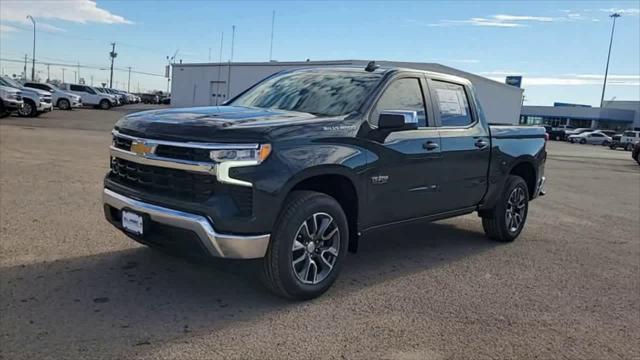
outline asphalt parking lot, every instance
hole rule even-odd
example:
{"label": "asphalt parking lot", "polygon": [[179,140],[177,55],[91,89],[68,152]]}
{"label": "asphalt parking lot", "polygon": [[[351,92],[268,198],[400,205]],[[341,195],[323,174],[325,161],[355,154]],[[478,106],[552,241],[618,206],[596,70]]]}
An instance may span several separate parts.
{"label": "asphalt parking lot", "polygon": [[546,170],[548,195],[532,202],[527,225],[519,239],[510,244],[497,244],[484,238],[479,218],[474,215],[377,234],[362,241],[358,254],[351,255],[339,280],[324,296],[306,303],[286,302],[267,293],[250,271],[255,264],[234,262],[199,262],[169,256],[134,243],[103,220],[101,201],[102,178],[108,168],[109,129],[123,113],[154,107],[137,105],[106,111],[93,110],[55,111],[35,119],[0,118],[0,359],[91,359],[110,358],[171,359],[237,358],[434,359],[464,358],[485,359],[639,359],[640,351],[640,168],[627,152],[599,146],[549,142]]}

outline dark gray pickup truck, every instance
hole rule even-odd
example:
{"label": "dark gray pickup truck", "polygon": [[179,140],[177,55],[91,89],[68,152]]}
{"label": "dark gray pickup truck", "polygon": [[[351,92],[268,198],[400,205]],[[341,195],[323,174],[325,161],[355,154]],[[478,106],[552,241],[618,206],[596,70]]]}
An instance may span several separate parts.
{"label": "dark gray pickup truck", "polygon": [[235,259],[262,259],[262,275],[269,289],[282,296],[295,299],[309,299],[320,295],[332,285],[343,266],[348,252],[355,252],[359,241],[377,229],[417,222],[437,220],[477,212],[488,237],[503,242],[513,241],[523,230],[530,201],[543,193],[546,135],[543,127],[490,126],[482,111],[471,83],[466,79],[438,73],[398,68],[379,68],[371,63],[366,69],[350,67],[300,69],[275,74],[228,101],[224,106],[148,111],[125,116],[114,126],[110,170],[104,181],[103,199],[106,218],[135,241],[174,252]]}

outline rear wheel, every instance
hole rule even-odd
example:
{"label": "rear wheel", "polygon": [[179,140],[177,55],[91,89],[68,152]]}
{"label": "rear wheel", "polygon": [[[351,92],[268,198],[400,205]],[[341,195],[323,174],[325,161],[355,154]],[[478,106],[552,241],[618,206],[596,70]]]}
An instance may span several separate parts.
{"label": "rear wheel", "polygon": [[519,235],[524,227],[528,212],[529,193],[526,182],[519,176],[510,175],[507,179],[504,190],[495,208],[487,213],[483,214],[482,223],[485,234],[491,239],[502,242],[510,242],[516,239]]}
{"label": "rear wheel", "polygon": [[604,141],[603,141],[601,145],[603,146],[607,146],[611,143],[607,140],[606,140]]}
{"label": "rear wheel", "polygon": [[629,144],[628,142],[625,146],[625,150],[628,151],[632,151],[633,149],[633,144],[629,142]]}
{"label": "rear wheel", "polygon": [[582,144],[586,144],[587,142],[587,140],[583,138],[581,139],[580,139],[579,143]]}
{"label": "rear wheel", "polygon": [[69,100],[65,99],[60,99],[59,101],[58,99],[57,107],[62,110],[68,110],[71,108]]}
{"label": "rear wheel", "polygon": [[345,258],[349,241],[347,219],[339,203],[333,198],[325,194],[311,191],[295,191],[290,194],[276,223],[268,250],[264,259],[262,276],[265,284],[271,291],[282,297],[299,300],[311,299],[319,296],[329,289],[338,276]]}
{"label": "rear wheel", "polygon": [[18,110],[18,114],[23,117],[34,117],[38,115],[37,109],[35,104],[32,100],[28,99],[25,99],[24,102],[23,106]]}
{"label": "rear wheel", "polygon": [[111,104],[109,100],[104,99],[100,101],[99,105],[101,109],[106,110],[110,109],[111,108]]}

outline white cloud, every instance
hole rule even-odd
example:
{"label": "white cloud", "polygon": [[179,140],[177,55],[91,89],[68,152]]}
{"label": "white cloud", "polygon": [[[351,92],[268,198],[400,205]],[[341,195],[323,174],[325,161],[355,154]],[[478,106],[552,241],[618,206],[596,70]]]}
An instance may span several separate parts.
{"label": "white cloud", "polygon": [[[596,85],[601,86],[604,79],[604,75],[594,74],[564,74],[566,75],[550,76],[523,76],[523,87],[532,86],[547,86],[551,85],[562,86],[575,86]],[[614,74],[608,76],[607,85],[628,86],[640,86],[640,75],[618,75]],[[516,73],[495,74],[487,77],[498,82],[504,82],[506,75],[512,75]],[[504,75],[502,76],[495,76],[497,75]]]}
{"label": "white cloud", "polygon": [[7,25],[3,24],[0,24],[0,33],[5,33],[14,32],[18,31],[18,29],[12,26]]}
{"label": "white cloud", "polygon": [[507,28],[524,27],[528,26],[528,23],[535,22],[551,22],[555,20],[554,18],[550,17],[519,15],[497,14],[498,15],[493,15],[487,18],[481,17],[474,17],[464,20],[442,20],[436,23],[427,24],[429,26],[444,27],[466,25],[488,27],[498,27]]}
{"label": "white cloud", "polygon": [[[110,24],[131,24],[132,22],[121,16],[113,14],[106,10],[101,8],[92,0],[47,1],[21,0],[23,1],[8,1],[2,0],[2,11],[0,11],[0,20],[10,22],[23,23],[30,23],[26,18],[27,14],[33,16],[37,21],[40,19],[49,19],[60,20],[78,23],[88,23],[92,22]],[[53,26],[48,25],[51,31]]]}
{"label": "white cloud", "polygon": [[633,16],[639,16],[640,14],[640,8],[626,8],[628,9],[620,8],[611,8],[607,9],[600,9],[600,11],[604,12],[613,13],[617,13],[622,15]]}

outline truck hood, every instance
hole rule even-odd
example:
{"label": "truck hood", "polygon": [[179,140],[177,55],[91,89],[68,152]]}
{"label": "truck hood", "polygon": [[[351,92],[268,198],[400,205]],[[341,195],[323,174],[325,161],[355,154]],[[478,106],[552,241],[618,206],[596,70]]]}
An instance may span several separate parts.
{"label": "truck hood", "polygon": [[124,117],[115,124],[115,130],[126,134],[148,138],[179,141],[226,142],[263,140],[279,130],[289,129],[293,126],[303,125],[309,131],[315,128],[314,124],[320,126],[328,121],[340,120],[344,117],[319,117],[306,113],[281,110],[233,106],[214,106],[212,107],[180,108],[148,111],[131,114]]}
{"label": "truck hood", "polygon": [[30,93],[39,97],[44,96],[51,96],[51,93],[43,90],[32,88],[23,87],[19,89],[24,94]]}

